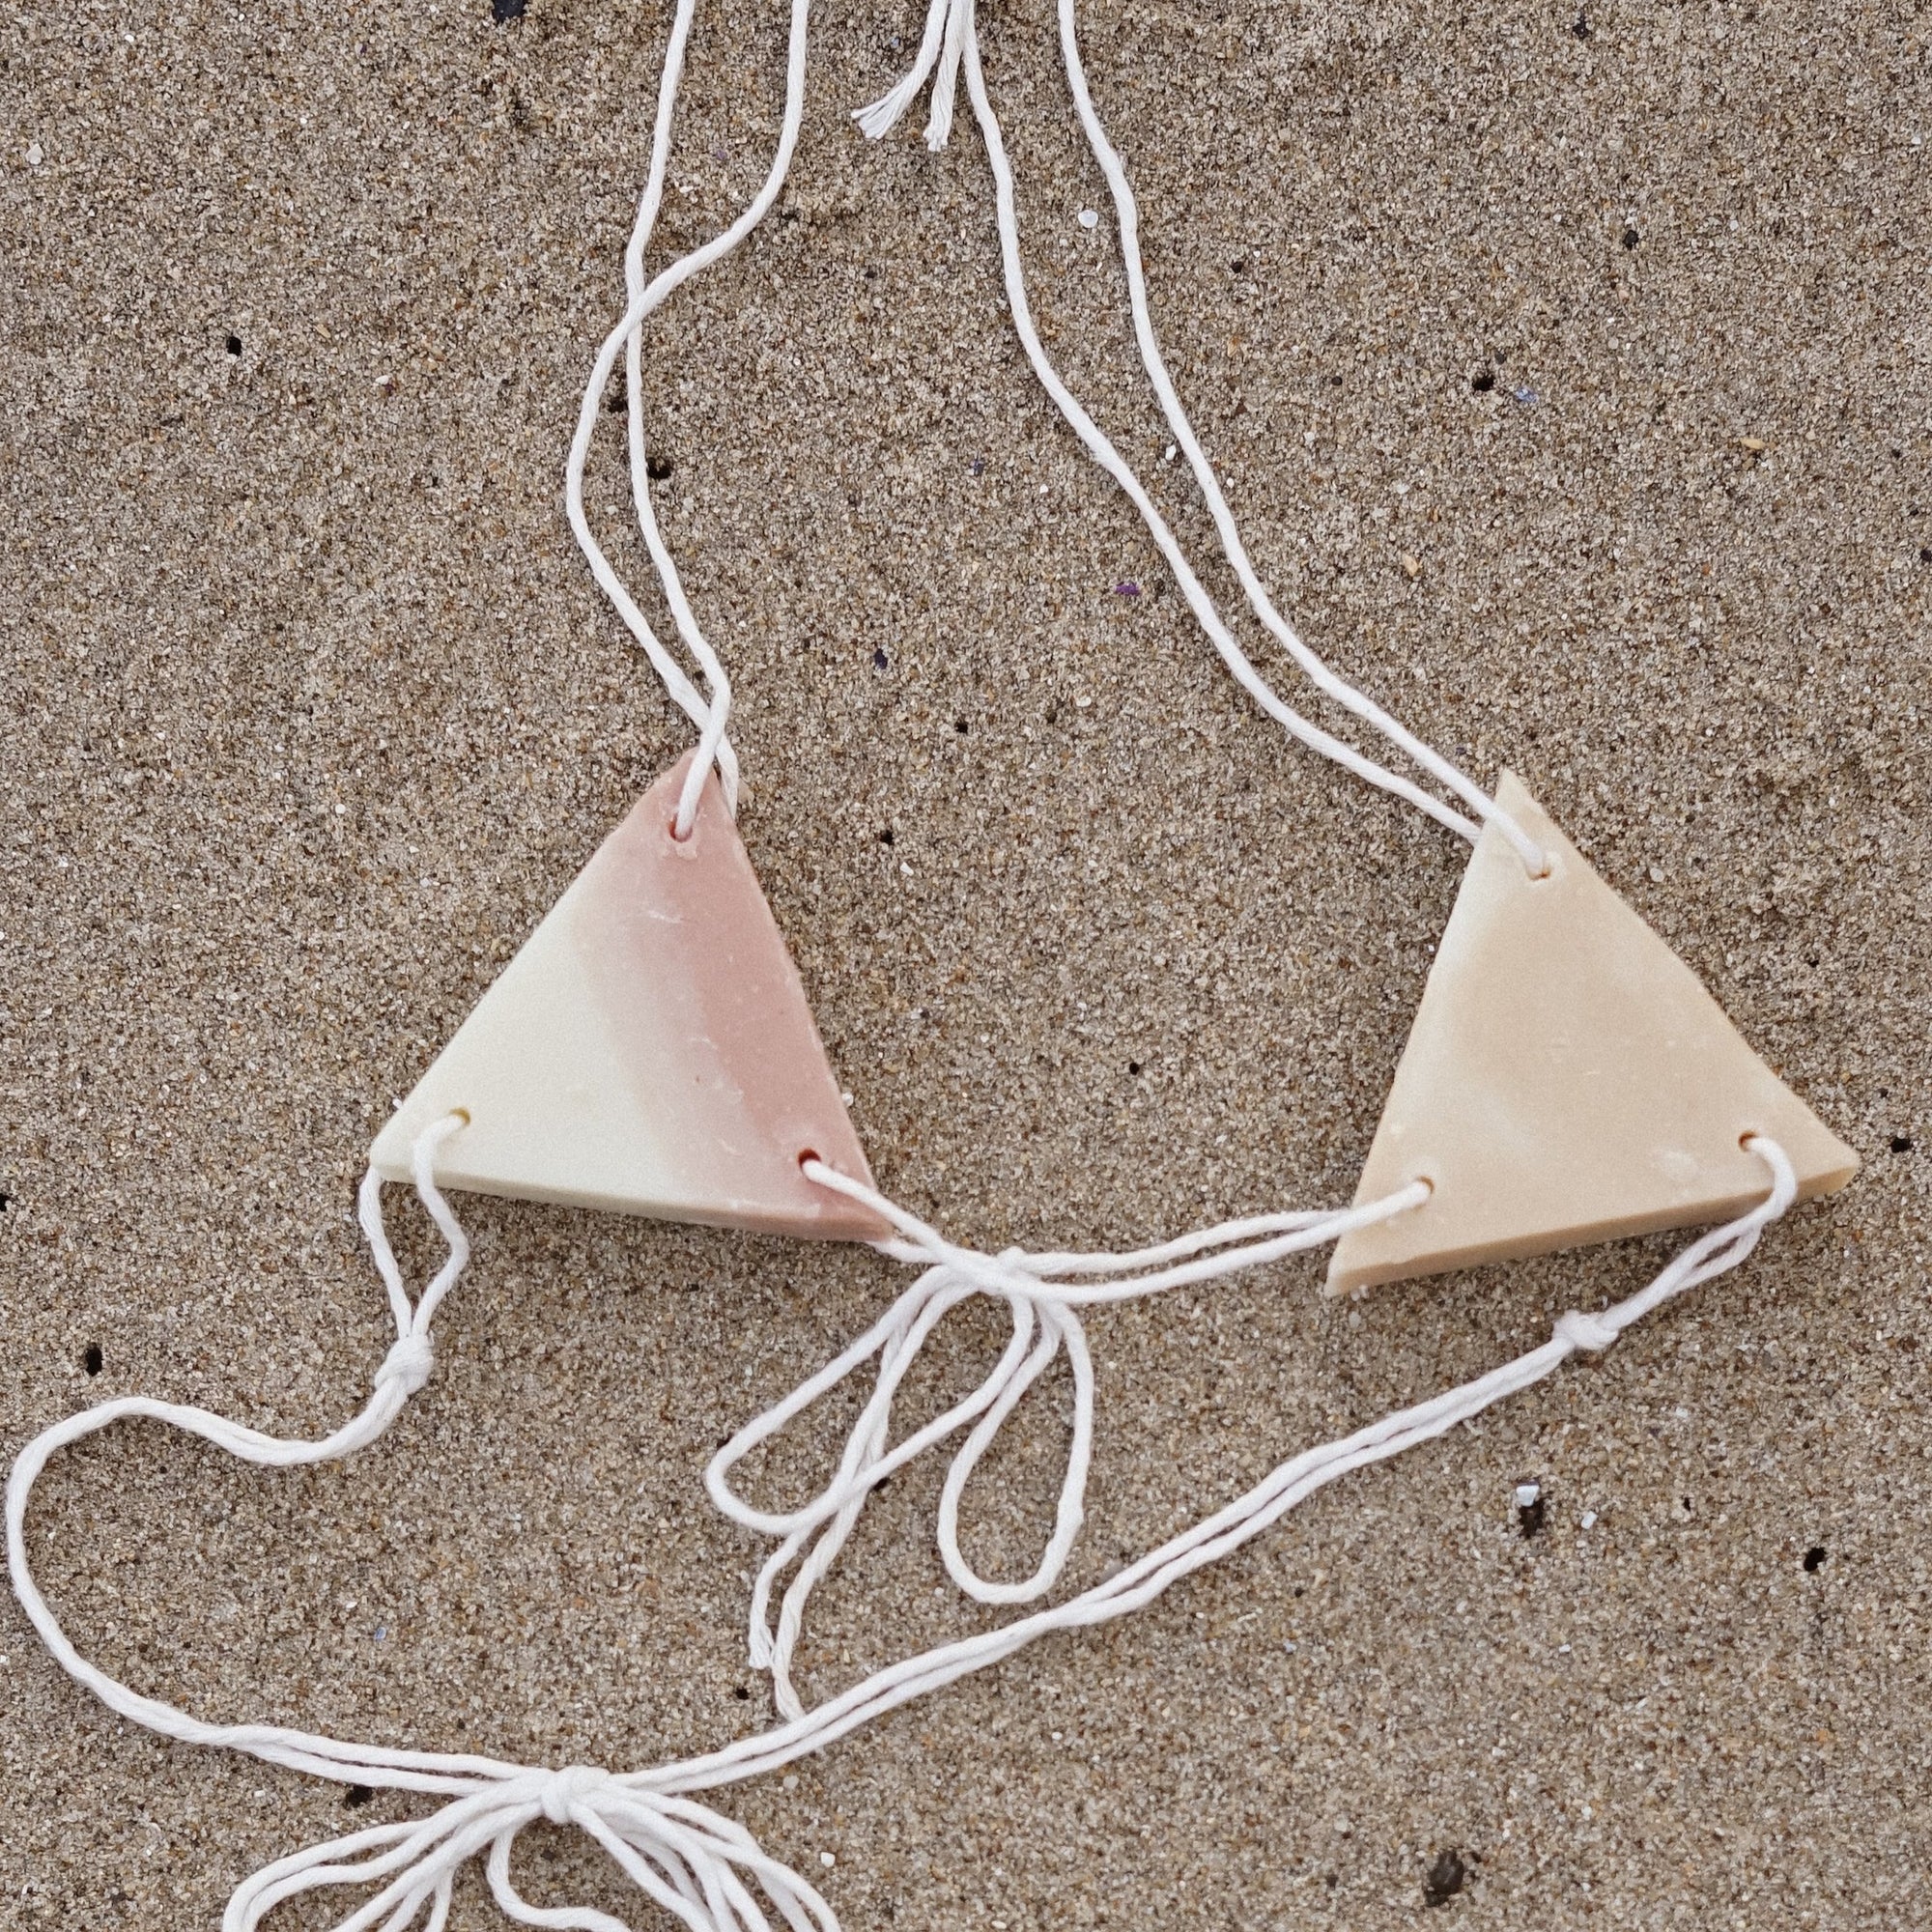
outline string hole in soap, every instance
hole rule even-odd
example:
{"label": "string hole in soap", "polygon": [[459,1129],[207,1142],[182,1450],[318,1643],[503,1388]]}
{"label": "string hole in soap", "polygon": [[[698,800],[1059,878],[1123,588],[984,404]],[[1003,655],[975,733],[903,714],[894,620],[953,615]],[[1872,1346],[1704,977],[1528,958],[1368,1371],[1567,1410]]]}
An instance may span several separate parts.
{"label": "string hole in soap", "polygon": [[803,1172],[810,1164],[821,1162],[821,1157],[815,1149],[808,1147],[800,1151],[797,1158],[799,1167]]}
{"label": "string hole in soap", "polygon": [[467,1126],[471,1123],[471,1115],[468,1107],[458,1106],[450,1109],[450,1117],[454,1119],[463,1126]]}

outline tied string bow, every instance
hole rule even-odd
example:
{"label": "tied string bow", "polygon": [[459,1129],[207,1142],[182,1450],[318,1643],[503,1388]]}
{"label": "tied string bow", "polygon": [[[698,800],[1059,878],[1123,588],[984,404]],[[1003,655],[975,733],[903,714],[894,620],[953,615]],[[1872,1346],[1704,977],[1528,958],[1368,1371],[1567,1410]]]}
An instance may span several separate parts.
{"label": "tied string bow", "polygon": [[[223,1918],[223,1932],[253,1932],[281,1902],[332,1887],[383,1888],[331,1929],[339,1932],[442,1932],[450,1911],[455,1875],[470,1860],[481,1857],[493,1896],[510,1922],[569,1932],[630,1932],[624,1921],[592,1907],[541,1908],[523,1897],[510,1875],[510,1860],[519,1833],[537,1821],[576,1828],[597,1842],[639,1889],[692,1932],[768,1932],[772,1921],[746,1881],[753,1880],[791,1932],[837,1932],[837,1920],[825,1899],[799,1874],[762,1852],[745,1829],[675,1790],[668,1773],[618,1776],[585,1765],[556,1770],[514,1770],[463,1781],[461,1795],[426,1819],[375,1826],[286,1857],[254,1875],[234,1892]],[[384,1782],[384,1769],[370,1765],[366,1776]]]}
{"label": "tied string bow", "polygon": [[[1796,1179],[1781,1149],[1762,1136],[1746,1143],[1771,1172],[1769,1195],[1744,1216],[1698,1238],[1634,1296],[1594,1314],[1567,1313],[1543,1346],[1480,1377],[1289,1459],[1241,1495],[1074,1598],[887,1666],[777,1727],[699,1756],[619,1776],[587,1767],[530,1771],[486,1759],[389,1750],[257,1727],[199,1735],[290,1767],[347,1780],[443,1794],[451,1801],[428,1819],[373,1827],[281,1860],[242,1885],[230,1903],[222,1932],[253,1932],[278,1902],[330,1886],[383,1887],[330,1932],[444,1932],[456,1871],[479,1856],[495,1899],[510,1922],[568,1932],[631,1932],[624,1922],[591,1907],[535,1908],[514,1886],[509,1863],[518,1834],[539,1819],[583,1831],[644,1894],[692,1932],[774,1932],[768,1904],[790,1932],[839,1932],[832,1907],[800,1874],[761,1851],[748,1833],[691,1795],[776,1772],[919,1697],[994,1664],[1052,1632],[1094,1628],[1146,1606],[1179,1581],[1233,1552],[1331,1481],[1432,1440],[1550,1375],[1577,1350],[1600,1351],[1656,1307],[1739,1264],[1796,1197]],[[706,1474],[716,1496],[731,1463],[867,1359],[880,1358],[880,1380],[831,1484],[807,1509],[766,1520],[724,1491],[733,1518],[790,1522],[785,1538],[823,1572],[877,1479],[970,1418],[977,1424],[949,1484],[954,1495],[1000,1424],[1063,1346],[1076,1365],[1076,1391],[1092,1388],[1076,1310],[1254,1266],[1420,1205],[1425,1184],[1351,1210],[1273,1215],[1231,1223],[1128,1255],[982,1253],[954,1245],[871,1191],[812,1162],[808,1175],[874,1208],[901,1231],[880,1249],[925,1269],[878,1323],[795,1395],[734,1437]],[[947,1311],[977,1292],[998,1295],[1013,1306],[1015,1337],[979,1390],[889,1453],[883,1449],[892,1395],[918,1347]],[[1069,1463],[1055,1540],[1035,1579],[1003,1588],[1037,1597],[1049,1587],[1077,1530],[1092,1410]],[[765,1635],[775,1678],[789,1692],[782,1628]],[[767,1577],[753,1639],[770,1603]]]}
{"label": "tied string bow", "polygon": [[[1093,1448],[1094,1377],[1080,1310],[1204,1282],[1332,1241],[1346,1232],[1419,1206],[1430,1190],[1419,1181],[1383,1200],[1347,1210],[1285,1212],[1227,1222],[1153,1247],[1123,1253],[1032,1252],[1012,1246],[994,1256],[952,1242],[875,1191],[812,1159],[803,1169],[814,1183],[860,1201],[899,1232],[874,1244],[881,1253],[923,1270],[875,1323],[826,1366],[731,1437],[706,1467],[706,1487],[717,1509],[745,1527],[781,1539],[755,1578],[748,1625],[752,1665],[771,1672],[777,1707],[787,1719],[805,1715],[790,1673],[807,1602],[849,1538],[870,1494],[898,1469],[970,1424],[942,1487],[935,1535],[946,1570],[964,1594],[988,1606],[1037,1602],[1059,1580],[1080,1530]],[[1014,1583],[990,1580],[976,1573],[958,1545],[958,1516],[966,1486],[1009,1415],[1064,1350],[1074,1385],[1070,1442],[1051,1534],[1033,1576]],[[747,1503],[728,1484],[734,1466],[869,1361],[877,1361],[875,1381],[826,1488],[800,1508],[770,1512]],[[990,1372],[969,1394],[889,1448],[895,1395],[924,1344],[948,1313],[979,1294],[1007,1303],[1011,1321],[1010,1338]],[[770,1600],[792,1564],[799,1564],[773,1622]]]}

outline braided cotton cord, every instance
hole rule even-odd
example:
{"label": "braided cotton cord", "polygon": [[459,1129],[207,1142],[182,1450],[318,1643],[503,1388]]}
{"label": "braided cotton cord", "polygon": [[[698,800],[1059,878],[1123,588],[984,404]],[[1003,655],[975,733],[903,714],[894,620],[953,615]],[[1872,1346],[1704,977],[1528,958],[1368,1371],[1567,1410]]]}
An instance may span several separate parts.
{"label": "braided cotton cord", "polygon": [[[680,285],[732,251],[761,221],[781,190],[799,135],[804,110],[809,0],[793,0],[790,16],[784,107],[779,140],[763,185],[729,227],[646,281],[642,259],[662,204],[676,102],[696,1],[678,0],[659,92],[650,172],[625,254],[627,308],[600,348],[586,384],[566,467],[565,498],[567,518],[595,577],[679,706],[699,729],[699,743],[681,792],[673,828],[680,838],[690,834],[704,782],[716,763],[727,807],[735,813],[739,789],[738,762],[725,735],[731,698],[728,676],[701,632],[658,527],[650,497],[641,409],[641,344],[643,324]],[[681,637],[704,673],[709,695],[699,694],[658,638],[591,532],[583,505],[583,474],[606,388],[620,355],[625,355],[629,388],[628,441],[638,520]]]}
{"label": "braided cotton cord", "polygon": [[[895,88],[856,116],[864,132],[876,139],[891,130],[936,68],[932,110],[924,139],[936,150],[950,134],[953,74],[963,60],[968,95],[984,140],[996,190],[996,215],[1007,293],[1016,333],[1039,382],[1091,455],[1112,476],[1139,512],[1197,620],[1231,672],[1260,706],[1295,738],[1367,781],[1401,798],[1473,843],[1481,825],[1312,724],[1281,699],[1248,658],[1191,567],[1175,534],[1129,465],[1064,383],[1044,350],[1032,318],[1020,258],[1015,191],[1009,162],[980,68],[974,0],[932,0],[924,36],[913,67]],[[1149,316],[1137,242],[1137,213],[1125,176],[1093,110],[1071,36],[1070,0],[1062,0],[1064,34],[1082,120],[1115,195],[1135,314],[1136,338],[1158,398],[1207,494],[1221,541],[1257,612],[1323,693],[1361,718],[1470,804],[1480,819],[1493,819],[1536,876],[1548,869],[1544,851],[1472,781],[1324,664],[1280,615],[1258,579],[1215,480],[1167,375]]]}
{"label": "braided cotton cord", "polygon": [[[166,1421],[253,1463],[284,1467],[336,1459],[379,1436],[429,1375],[428,1322],[467,1262],[468,1243],[433,1181],[435,1148],[462,1122],[459,1115],[430,1127],[413,1150],[415,1185],[451,1249],[445,1264],[412,1309],[382,1225],[380,1185],[372,1175],[361,1190],[362,1219],[399,1330],[366,1407],[343,1429],[316,1442],[279,1439],[195,1408],[132,1398],[113,1401],[57,1423],[22,1449],[6,1487],[9,1569],[19,1602],[57,1662],[115,1712],[167,1738],[238,1749],[275,1765],[348,1783],[439,1794],[448,1802],[426,1818],[374,1826],[275,1861],[238,1887],[223,1916],[223,1932],[252,1932],[281,1901],[339,1886],[371,1892],[333,1932],[443,1932],[459,1869],[480,1856],[493,1894],[509,1921],[569,1932],[627,1932],[621,1921],[593,1908],[538,1908],[516,1889],[509,1862],[519,1833],[538,1819],[582,1829],[642,1892],[692,1932],[769,1932],[768,1904],[792,1932],[838,1932],[834,1911],[807,1880],[762,1851],[743,1828],[692,1796],[776,1771],[923,1694],[1000,1662],[1045,1634],[1100,1625],[1144,1606],[1189,1574],[1238,1548],[1329,1481],[1439,1436],[1506,1396],[1541,1381],[1577,1350],[1601,1351],[1653,1308],[1741,1263],[1795,1198],[1796,1179],[1781,1148],[1760,1136],[1746,1145],[1767,1164],[1773,1187],[1758,1208],[1694,1241],[1636,1295],[1597,1315],[1565,1314],[1545,1345],[1479,1378],[1291,1459],[1236,1500],[1068,1602],[902,1661],[779,1726],[713,1752],[622,1776],[584,1766],[532,1769],[479,1755],[390,1749],[271,1725],[212,1725],[118,1683],[78,1655],[31,1577],[24,1530],[34,1484],[55,1451],[126,1418]],[[880,1197],[821,1169],[812,1178],[871,1204],[900,1231],[883,1251],[956,1276],[946,1291],[1032,1298],[1043,1319],[1227,1271],[1339,1233],[1347,1214],[1284,1214],[1227,1224],[1129,1255],[982,1254],[954,1245]],[[863,1420],[844,1465],[871,1476],[895,1463]],[[1364,1212],[1400,1211],[1414,1200],[1398,1196]],[[831,1369],[867,1358],[850,1350]],[[804,1386],[822,1393],[830,1369]]]}

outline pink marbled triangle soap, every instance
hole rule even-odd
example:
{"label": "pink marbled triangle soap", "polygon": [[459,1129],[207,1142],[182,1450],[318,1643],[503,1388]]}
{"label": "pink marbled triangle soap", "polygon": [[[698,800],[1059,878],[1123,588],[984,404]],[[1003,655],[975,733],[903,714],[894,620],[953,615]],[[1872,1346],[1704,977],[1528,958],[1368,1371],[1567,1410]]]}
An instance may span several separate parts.
{"label": "pink marbled triangle soap", "polygon": [[407,1178],[412,1145],[424,1126],[459,1109],[469,1121],[439,1150],[436,1176],[449,1187],[804,1236],[871,1238],[887,1231],[861,1208],[804,1179],[798,1161],[808,1150],[842,1174],[871,1179],[791,959],[715,781],[707,781],[691,838],[673,840],[669,830],[688,759],[659,781],[609,838],[493,985],[374,1143],[371,1163],[389,1179]]}

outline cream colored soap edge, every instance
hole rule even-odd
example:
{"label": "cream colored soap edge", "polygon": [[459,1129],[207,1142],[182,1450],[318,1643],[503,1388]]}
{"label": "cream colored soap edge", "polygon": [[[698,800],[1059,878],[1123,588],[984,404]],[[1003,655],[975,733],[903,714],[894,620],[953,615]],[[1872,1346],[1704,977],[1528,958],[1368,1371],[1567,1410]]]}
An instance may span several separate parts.
{"label": "cream colored soap edge", "polygon": [[887,1229],[867,1208],[805,1180],[798,1162],[807,1150],[861,1182],[870,1177],[797,974],[714,778],[705,787],[690,838],[673,840],[669,830],[688,759],[661,779],[610,836],[471,1011],[371,1148],[371,1163],[385,1179],[408,1179],[415,1138],[432,1122],[459,1111],[468,1122],[437,1150],[439,1184],[498,1196],[813,1238],[875,1238]]}
{"label": "cream colored soap edge", "polygon": [[1551,852],[1552,880],[1532,885],[1501,834],[1488,829],[1472,854],[1356,1193],[1357,1203],[1382,1197],[1421,1175],[1438,1188],[1426,1206],[1338,1242],[1325,1289],[1334,1295],[1422,1275],[1731,1219],[1765,1195],[1766,1170],[1739,1145],[1752,1131],[1772,1133],[1792,1156],[1802,1200],[1836,1190],[1855,1174],[1859,1158],[1763,1064],[1686,964],[1586,864],[1512,774],[1504,774],[1497,801]]}

